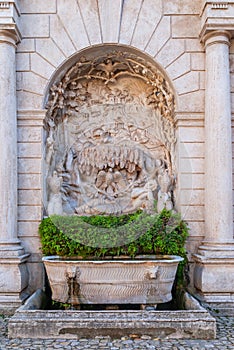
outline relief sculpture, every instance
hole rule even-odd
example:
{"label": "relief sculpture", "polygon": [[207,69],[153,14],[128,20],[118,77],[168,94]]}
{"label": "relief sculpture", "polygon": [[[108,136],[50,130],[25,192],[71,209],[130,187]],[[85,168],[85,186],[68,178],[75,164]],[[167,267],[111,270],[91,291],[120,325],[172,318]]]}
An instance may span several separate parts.
{"label": "relief sculpture", "polygon": [[157,69],[142,59],[130,53],[120,51],[106,54],[97,58],[89,58],[81,57],[79,61],[67,71],[62,80],[55,84],[51,88],[47,106],[47,114],[45,120],[45,127],[47,134],[45,149],[45,157],[47,184],[47,202],[46,207],[48,215],[57,214],[72,214],[79,215],[131,213],[138,209],[150,212],[156,207],[159,212],[162,208],[172,209],[175,203],[174,191],[176,170],[175,165],[175,146],[176,142],[173,115],[173,95],[167,81]]}

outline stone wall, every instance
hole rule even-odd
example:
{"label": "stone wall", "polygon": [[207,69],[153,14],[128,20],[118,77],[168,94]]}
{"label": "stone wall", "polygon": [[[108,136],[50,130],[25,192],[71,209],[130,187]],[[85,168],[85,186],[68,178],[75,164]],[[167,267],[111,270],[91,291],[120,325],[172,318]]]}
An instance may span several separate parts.
{"label": "stone wall", "polygon": [[52,0],[46,2],[39,0],[20,0],[22,39],[17,48],[16,60],[17,64],[18,140],[18,171],[19,175],[18,226],[19,236],[26,251],[31,254],[28,263],[30,274],[30,292],[42,284],[42,274],[37,265],[40,260],[40,245],[37,229],[43,214],[42,175],[43,177],[42,159],[44,150],[43,130],[42,125],[45,114],[44,103],[47,96],[50,79],[55,76],[58,69],[72,55],[89,46],[107,43],[130,45],[142,51],[154,59],[171,82],[176,96],[176,106],[178,162],[178,182],[177,195],[178,209],[190,225],[190,236],[188,242],[189,252],[195,252],[204,234],[204,109],[205,61],[204,48],[199,39],[201,1],[150,0],[144,1],[120,1],[68,0]]}

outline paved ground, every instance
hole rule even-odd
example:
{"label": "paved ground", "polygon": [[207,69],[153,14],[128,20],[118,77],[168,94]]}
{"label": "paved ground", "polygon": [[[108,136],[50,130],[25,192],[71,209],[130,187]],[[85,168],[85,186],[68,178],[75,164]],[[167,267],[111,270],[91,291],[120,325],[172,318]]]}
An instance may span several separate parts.
{"label": "paved ground", "polygon": [[0,350],[16,349],[19,350],[49,350],[60,349],[71,350],[75,349],[80,350],[86,349],[115,350],[123,349],[122,350],[134,349],[143,350],[147,349],[150,350],[157,350],[155,349],[165,350],[169,349],[176,350],[192,349],[193,350],[218,349],[223,350],[230,349],[234,349],[234,317],[226,317],[216,316],[217,322],[217,338],[214,340],[197,340],[169,339],[171,340],[163,339],[164,340],[156,339],[139,339],[123,338],[120,340],[113,340],[99,337],[94,339],[65,340],[67,339],[59,340],[15,339],[7,339],[7,319],[0,318]]}

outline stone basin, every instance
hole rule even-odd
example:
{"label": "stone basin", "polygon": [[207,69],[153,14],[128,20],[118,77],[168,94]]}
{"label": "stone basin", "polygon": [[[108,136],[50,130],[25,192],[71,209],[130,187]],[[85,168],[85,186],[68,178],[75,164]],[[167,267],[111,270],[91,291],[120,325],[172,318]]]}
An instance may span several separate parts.
{"label": "stone basin", "polygon": [[91,260],[79,260],[54,256],[43,257],[43,261],[45,266],[52,292],[52,299],[64,303],[71,303],[72,305],[87,304],[142,304],[144,305],[164,303],[172,299],[171,291],[179,262],[183,260],[181,257],[168,255],[158,256],[139,256],[133,259]]}

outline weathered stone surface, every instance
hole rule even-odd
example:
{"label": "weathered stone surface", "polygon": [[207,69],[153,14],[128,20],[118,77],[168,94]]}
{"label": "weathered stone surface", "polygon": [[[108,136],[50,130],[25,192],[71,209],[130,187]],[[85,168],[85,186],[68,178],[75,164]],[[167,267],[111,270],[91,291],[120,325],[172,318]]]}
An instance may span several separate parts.
{"label": "weathered stone surface", "polygon": [[50,78],[53,73],[55,69],[55,67],[45,59],[42,57],[37,53],[32,53],[30,56],[31,71],[41,76],[46,79]]}
{"label": "weathered stone surface", "polygon": [[60,16],[55,15],[50,17],[50,35],[53,40],[66,57],[68,57],[73,54],[76,50],[74,45],[71,40],[64,27],[64,25],[59,17]]}
{"label": "weathered stone surface", "polygon": [[[55,67],[59,65],[64,61],[66,57],[65,56],[57,45],[49,38],[50,39],[37,39],[36,42],[36,52],[40,55],[52,65],[56,66]],[[49,47],[49,51],[48,49]]]}
{"label": "weathered stone surface", "polygon": [[204,202],[204,190],[195,190],[182,189],[180,193],[180,204],[183,205],[202,205]]}
{"label": "weathered stone surface", "polygon": [[134,3],[129,0],[123,2],[123,10],[121,23],[120,32],[120,38],[119,42],[123,44],[130,44],[131,42],[138,15],[139,11],[141,7],[141,3],[142,2],[138,1]]}
{"label": "weathered stone surface", "polygon": [[19,174],[18,179],[18,189],[41,189],[41,175],[39,174]]}
{"label": "weathered stone surface", "polygon": [[185,44],[183,39],[172,39],[167,42],[166,43],[157,55],[155,56],[157,61],[164,67],[166,67],[168,66],[175,60],[184,53],[185,49]]}
{"label": "weathered stone surface", "polygon": [[192,54],[191,55],[191,66],[192,70],[203,70],[201,71],[205,70],[205,55],[202,53],[194,53]]}
{"label": "weathered stone surface", "polygon": [[18,219],[21,220],[27,220],[30,216],[30,219],[34,221],[35,220],[40,220],[41,218],[41,206],[21,205],[18,208]]}
{"label": "weathered stone surface", "polygon": [[200,28],[200,17],[198,16],[190,16],[186,15],[188,16],[172,16],[172,37],[175,38],[188,38],[188,37],[192,38],[196,38]]}
{"label": "weathered stone surface", "polygon": [[43,100],[43,96],[41,93],[40,95],[32,93],[32,92],[21,91],[17,91],[17,108],[20,110],[30,110],[34,109],[35,110],[39,110],[42,108]]}
{"label": "weathered stone surface", "polygon": [[173,80],[181,76],[186,74],[186,73],[190,72],[191,68],[191,59],[190,54],[186,53],[185,53],[181,55],[176,61],[172,62],[172,64],[167,67],[167,72],[168,72],[171,79]]}
{"label": "weathered stone surface", "polygon": [[[156,260],[150,256],[143,259],[127,260],[109,260],[98,261],[61,259],[58,257],[49,257],[42,258],[44,263],[52,291],[52,299],[58,301],[65,303],[69,303],[73,305],[88,304],[156,304],[168,302],[172,299],[171,292],[178,264],[183,259],[178,256],[158,256]],[[105,278],[108,274],[108,280]]]}
{"label": "weathered stone surface", "polygon": [[140,10],[133,36],[131,44],[140,49],[143,50],[151,37],[155,29],[161,18],[162,14],[162,0],[155,1],[153,0],[147,0],[143,2],[142,1],[142,6]]}
{"label": "weathered stone surface", "polygon": [[194,71],[191,71],[180,77],[174,80],[174,84],[177,89],[179,95],[188,93],[199,90],[199,73]]}
{"label": "weathered stone surface", "polygon": [[80,10],[78,4],[76,0],[70,0],[69,2],[69,6],[67,6],[67,1],[65,0],[57,0],[57,14],[62,22],[71,39],[77,50],[79,50],[85,47],[89,46],[90,43],[89,43],[87,35],[82,18],[80,12]]}
{"label": "weathered stone surface", "polygon": [[99,0],[98,3],[100,20],[100,24],[102,36],[102,42],[105,43],[117,43],[119,38],[120,16],[121,16],[122,6],[122,2],[121,0],[117,0],[113,2],[112,0]]}
{"label": "weathered stone surface", "polygon": [[29,57],[30,59],[29,53],[17,53],[16,58],[16,70],[19,71],[28,71],[30,68],[30,62]]}
{"label": "weathered stone surface", "polygon": [[201,5],[200,1],[182,0],[184,1],[178,0],[164,0],[164,14],[172,14],[170,15],[179,14],[186,14],[184,15],[193,14],[200,14],[201,9]]}
{"label": "weathered stone surface", "polygon": [[171,35],[171,24],[170,17],[162,17],[156,28],[145,49],[145,51],[154,57],[165,44],[167,42]]}
{"label": "weathered stone surface", "polygon": [[85,26],[88,36],[88,38],[91,44],[97,44],[101,42],[102,42],[102,35],[100,26],[99,13],[98,2],[94,2],[91,0],[79,0],[78,2],[82,17],[84,21]]}
{"label": "weathered stone surface", "polygon": [[108,336],[121,338],[125,342],[127,341],[126,334],[136,334],[139,338],[143,336],[142,340],[150,337],[167,338],[190,338],[211,339],[215,337],[216,332],[215,319],[209,315],[207,311],[194,301],[187,298],[186,304],[194,310],[172,311],[113,311],[109,312],[79,311],[27,311],[22,308],[10,319],[8,330],[10,338],[16,337],[27,338],[64,338],[77,339],[77,332],[80,338],[88,338],[96,336],[96,341],[101,335],[104,343],[103,336]]}
{"label": "weathered stone surface", "polygon": [[25,38],[32,38],[49,37],[49,16],[48,14],[44,14],[40,15],[36,14],[24,15],[22,13],[21,18],[21,24],[22,36]]}
{"label": "weathered stone surface", "polygon": [[42,13],[46,14],[51,13],[55,13],[56,11],[56,0],[51,0],[47,3],[43,1],[34,0],[30,0],[30,2],[27,0],[20,0],[20,9],[22,14],[31,13],[39,13],[37,14]]}
{"label": "weathered stone surface", "polygon": [[20,52],[30,53],[28,52],[34,52],[35,50],[35,39],[28,39],[24,38],[20,43],[19,42],[17,46],[17,50],[18,54]]}
{"label": "weathered stone surface", "polygon": [[18,201],[19,205],[31,205],[33,206],[38,205],[36,206],[41,205],[42,197],[41,191],[39,190],[19,190],[18,193]]}

